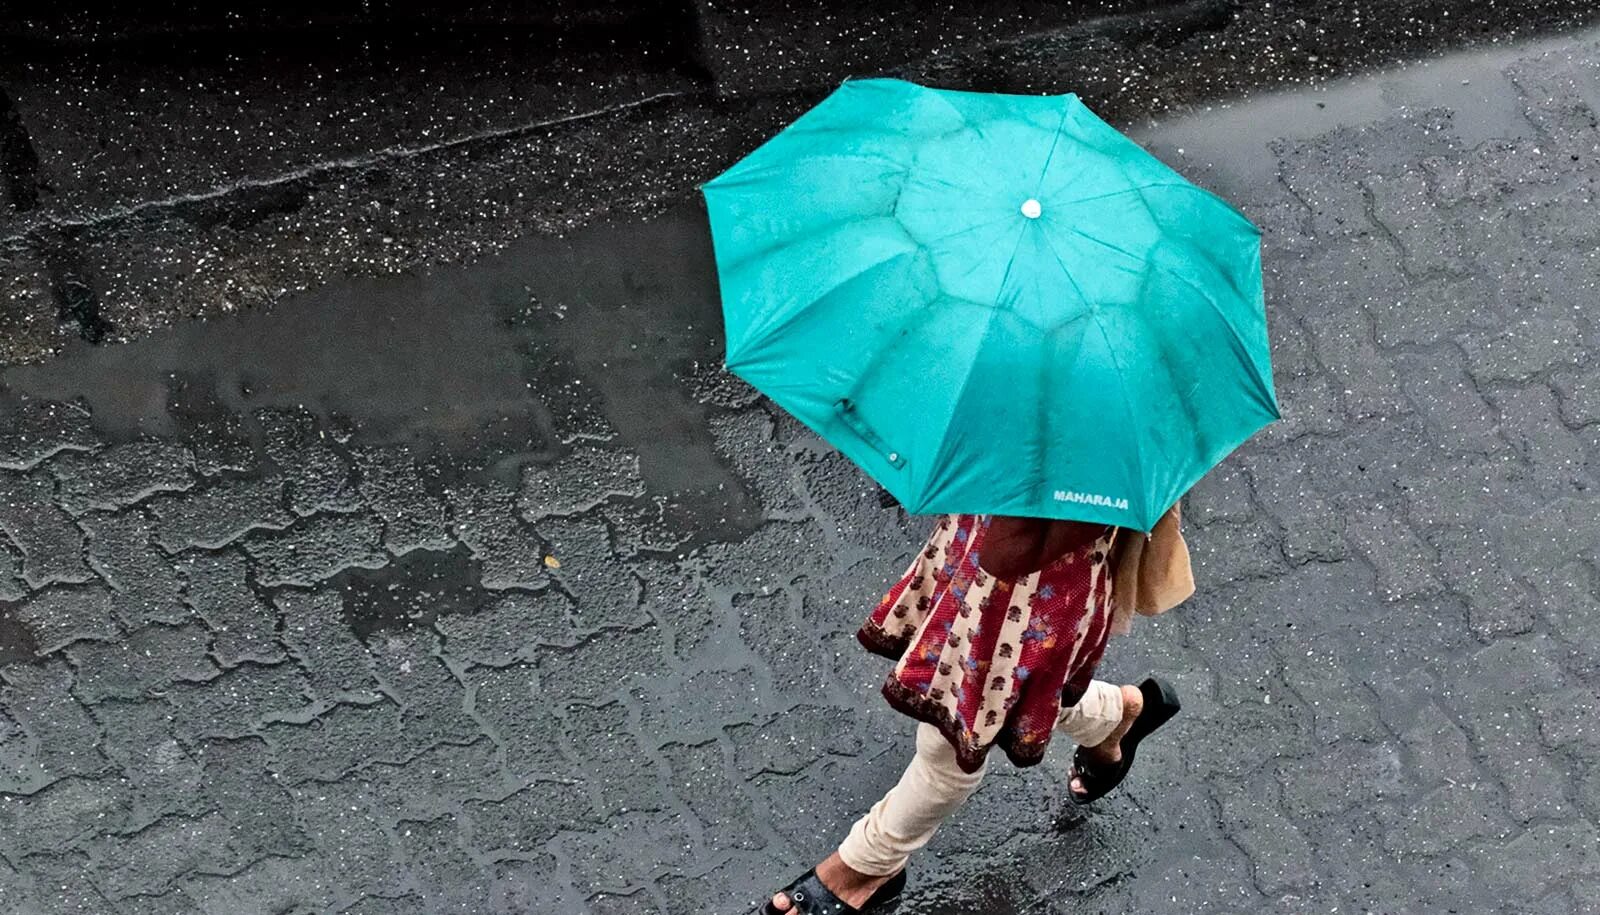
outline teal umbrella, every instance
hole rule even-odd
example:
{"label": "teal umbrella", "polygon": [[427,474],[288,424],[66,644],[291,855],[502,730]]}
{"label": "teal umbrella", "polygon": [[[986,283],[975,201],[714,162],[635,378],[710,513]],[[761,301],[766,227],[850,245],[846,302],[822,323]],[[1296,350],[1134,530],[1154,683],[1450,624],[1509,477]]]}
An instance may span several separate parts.
{"label": "teal umbrella", "polygon": [[1259,255],[1259,230],[1224,201],[1190,183],[1095,116],[1074,95],[1033,97],[929,89],[897,79],[850,80],[815,108],[704,187],[723,298],[729,368],[824,437],[914,512],[1003,514],[1100,522],[1146,530],[1210,468],[1278,414],[1270,368]]}

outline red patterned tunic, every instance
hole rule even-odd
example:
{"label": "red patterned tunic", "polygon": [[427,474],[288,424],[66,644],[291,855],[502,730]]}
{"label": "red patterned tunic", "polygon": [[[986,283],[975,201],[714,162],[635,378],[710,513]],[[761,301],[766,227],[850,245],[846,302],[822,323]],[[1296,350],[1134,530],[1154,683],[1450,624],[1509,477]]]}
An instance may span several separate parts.
{"label": "red patterned tunic", "polygon": [[1017,766],[1030,766],[1042,760],[1058,717],[1064,688],[1082,692],[1092,677],[1109,635],[1111,619],[1111,577],[1107,560],[1116,529],[1109,527],[1097,541],[1062,557],[1040,571],[1014,581],[998,580],[979,569],[979,558],[991,516],[945,516],[904,577],[890,591],[857,634],[867,649],[898,661],[882,690],[890,703],[905,714],[938,727],[955,748],[959,765],[968,772],[979,769],[991,745],[999,745]]}

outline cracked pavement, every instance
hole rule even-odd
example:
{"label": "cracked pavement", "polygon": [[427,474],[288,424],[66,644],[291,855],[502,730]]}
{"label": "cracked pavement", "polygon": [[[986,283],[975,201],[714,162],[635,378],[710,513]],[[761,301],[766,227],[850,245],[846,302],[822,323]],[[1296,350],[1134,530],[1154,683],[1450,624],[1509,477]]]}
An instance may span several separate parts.
{"label": "cracked pavement", "polygon": [[[853,629],[924,536],[926,522],[886,508],[853,467],[716,366],[717,322],[701,213],[679,201],[649,223],[610,222],[422,275],[345,281],[269,310],[170,327],[117,347],[78,347],[0,376],[0,911],[24,913],[734,913],[828,851],[858,813],[899,777],[912,729],[875,695],[885,667],[854,645]],[[1600,327],[1588,308],[1600,284],[1600,37],[1590,34],[1479,60],[1469,81],[1505,109],[1502,121],[1428,100],[1373,114],[1353,95],[1289,96],[1292,104],[1361,112],[1343,123],[1279,124],[1271,97],[1150,127],[1140,138],[1234,199],[1263,229],[1276,378],[1285,418],[1212,472],[1185,504],[1200,594],[1110,647],[1107,675],[1165,672],[1183,691],[1186,711],[1147,748],[1127,789],[1084,818],[1066,806],[1063,747],[1030,771],[1000,765],[918,861],[904,911],[923,913],[1592,913],[1600,896]],[[1386,75],[1372,91],[1409,98],[1414,84]],[[626,130],[625,110],[584,129]]]}

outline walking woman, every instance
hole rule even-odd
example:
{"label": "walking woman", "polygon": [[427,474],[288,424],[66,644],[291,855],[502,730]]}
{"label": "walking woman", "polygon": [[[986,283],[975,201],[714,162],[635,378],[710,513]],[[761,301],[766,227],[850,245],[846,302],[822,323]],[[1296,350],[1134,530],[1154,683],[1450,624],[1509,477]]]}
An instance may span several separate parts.
{"label": "walking woman", "polygon": [[764,904],[766,911],[849,915],[900,893],[906,860],[974,790],[996,745],[1017,765],[1037,764],[1057,731],[1078,742],[1070,793],[1079,802],[1090,802],[1121,782],[1141,740],[1177,712],[1177,696],[1157,679],[1133,689],[1093,679],[1108,636],[1126,630],[1133,614],[1165,611],[1193,591],[1175,503],[1226,455],[1279,415],[1270,365],[1259,231],[1238,209],[1177,173],[1094,114],[1076,95],[991,94],[919,86],[900,79],[851,80],[703,187],[723,307],[727,366],[846,455],[911,511],[945,517],[916,562],[860,631],[865,646],[897,662],[883,692],[893,706],[919,722],[916,753],[899,784],[855,824],[836,854]]}
{"label": "walking woman", "polygon": [[1180,532],[1179,508],[1171,508],[1150,534],[1081,522],[970,515],[944,517],[907,572],[863,625],[857,637],[869,650],[897,661],[882,690],[892,707],[917,720],[915,755],[898,784],[855,823],[836,852],[767,902],[762,912],[834,915],[874,911],[898,897],[906,883],[906,862],[980,786],[990,749],[997,746],[1018,767],[1040,763],[1055,731],[1077,743],[1068,787],[1074,802],[1085,805],[1117,787],[1129,771],[1139,743],[1180,709],[1174,689],[1157,679],[1120,687],[1092,678],[1110,635],[1128,631],[1133,613],[1160,614],[1194,592],[1187,551]]}

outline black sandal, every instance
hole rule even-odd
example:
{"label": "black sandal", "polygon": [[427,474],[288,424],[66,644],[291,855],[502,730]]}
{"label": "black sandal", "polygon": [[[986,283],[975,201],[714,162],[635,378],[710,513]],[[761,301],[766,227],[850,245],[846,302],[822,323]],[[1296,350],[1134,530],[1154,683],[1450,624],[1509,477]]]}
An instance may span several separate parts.
{"label": "black sandal", "polygon": [[810,871],[788,886],[778,891],[790,899],[791,907],[785,911],[775,908],[769,899],[759,911],[761,915],[880,915],[891,910],[892,904],[897,902],[906,884],[906,873],[903,869],[877,890],[862,908],[851,907],[839,899],[822,884],[815,874],[815,870]]}
{"label": "black sandal", "polygon": [[1176,690],[1164,680],[1152,677],[1144,681],[1139,688],[1144,700],[1143,708],[1121,741],[1122,757],[1118,763],[1106,766],[1092,762],[1085,756],[1084,748],[1079,747],[1073,756],[1073,768],[1069,777],[1080,781],[1084,789],[1081,795],[1069,787],[1068,793],[1074,803],[1081,806],[1093,802],[1116,788],[1125,778],[1131,768],[1140,742],[1175,716],[1182,709]]}

